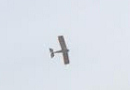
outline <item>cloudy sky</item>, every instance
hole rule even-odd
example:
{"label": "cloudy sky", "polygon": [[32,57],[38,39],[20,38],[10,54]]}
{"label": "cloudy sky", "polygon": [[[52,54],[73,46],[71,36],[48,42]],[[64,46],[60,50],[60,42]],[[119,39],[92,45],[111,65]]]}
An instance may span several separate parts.
{"label": "cloudy sky", "polygon": [[[130,4],[129,0],[0,0],[0,90],[130,90],[130,31]],[[58,35],[64,35],[67,45],[70,50],[69,54],[70,58],[70,65],[64,65],[63,63],[62,54],[57,54],[52,60],[50,57],[50,53],[48,48],[54,48],[54,50],[59,50],[60,48],[57,38]]]}

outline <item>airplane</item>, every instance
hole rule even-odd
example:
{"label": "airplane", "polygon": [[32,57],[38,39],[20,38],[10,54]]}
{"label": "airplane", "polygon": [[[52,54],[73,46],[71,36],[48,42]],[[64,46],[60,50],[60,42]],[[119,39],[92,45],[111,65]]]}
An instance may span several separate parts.
{"label": "airplane", "polygon": [[68,55],[69,49],[67,49],[67,47],[65,43],[64,37],[62,36],[58,36],[58,38],[61,48],[61,50],[55,51],[54,52],[52,48],[49,48],[51,55],[50,53],[51,57],[52,58],[53,58],[55,53],[62,53],[63,55],[64,62],[65,66],[67,64],[69,64],[69,56]]}

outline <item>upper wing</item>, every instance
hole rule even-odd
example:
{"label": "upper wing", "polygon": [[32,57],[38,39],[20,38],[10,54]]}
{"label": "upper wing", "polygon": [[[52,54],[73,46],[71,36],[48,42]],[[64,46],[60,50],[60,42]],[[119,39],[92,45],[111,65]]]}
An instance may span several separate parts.
{"label": "upper wing", "polygon": [[69,64],[69,57],[67,52],[65,53],[63,53],[64,63],[65,64]]}
{"label": "upper wing", "polygon": [[63,36],[58,36],[58,39],[62,49],[67,49],[64,38]]}

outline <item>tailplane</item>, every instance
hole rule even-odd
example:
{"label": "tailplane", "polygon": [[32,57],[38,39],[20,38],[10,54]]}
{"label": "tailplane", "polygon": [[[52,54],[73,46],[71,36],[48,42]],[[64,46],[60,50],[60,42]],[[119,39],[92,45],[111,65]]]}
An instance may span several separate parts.
{"label": "tailplane", "polygon": [[54,56],[54,52],[52,48],[49,48],[51,54],[51,58],[55,57]]}

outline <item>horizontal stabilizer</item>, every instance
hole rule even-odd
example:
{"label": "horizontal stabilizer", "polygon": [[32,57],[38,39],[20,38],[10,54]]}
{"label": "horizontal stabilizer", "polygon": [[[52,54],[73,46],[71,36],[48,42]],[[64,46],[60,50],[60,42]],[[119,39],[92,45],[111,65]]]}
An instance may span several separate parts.
{"label": "horizontal stabilizer", "polygon": [[51,58],[55,57],[54,56],[54,52],[52,48],[49,49],[51,54]]}

